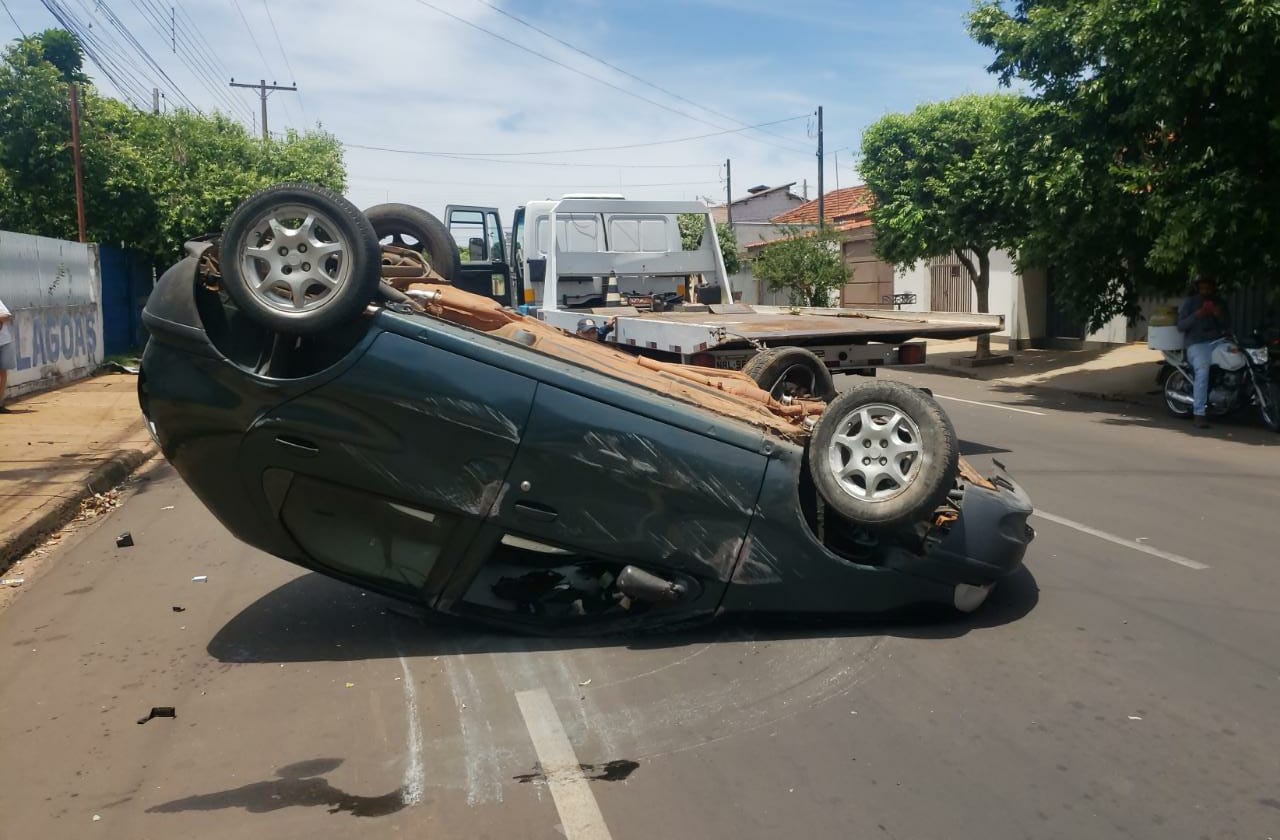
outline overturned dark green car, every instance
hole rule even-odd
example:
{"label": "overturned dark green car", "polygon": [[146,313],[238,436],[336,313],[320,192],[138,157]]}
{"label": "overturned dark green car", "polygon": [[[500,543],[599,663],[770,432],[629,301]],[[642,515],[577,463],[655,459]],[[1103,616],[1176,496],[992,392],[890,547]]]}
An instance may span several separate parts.
{"label": "overturned dark green car", "polygon": [[[453,285],[428,254],[382,243],[368,217],[336,195],[306,185],[282,185],[245,201],[219,238],[188,244],[188,256],[164,273],[143,314],[151,335],[138,380],[142,410],[166,457],[205,505],[242,541],[301,566],[442,612],[540,632],[601,632],[738,612],[875,613],[923,602],[976,610],[998,580],[1019,568],[1031,537],[1028,497],[1006,474],[984,479],[963,463],[949,418],[927,392],[898,383],[867,378],[826,400],[775,394],[747,374],[670,364],[559,330]],[[826,373],[799,349],[788,349],[783,362]]]}

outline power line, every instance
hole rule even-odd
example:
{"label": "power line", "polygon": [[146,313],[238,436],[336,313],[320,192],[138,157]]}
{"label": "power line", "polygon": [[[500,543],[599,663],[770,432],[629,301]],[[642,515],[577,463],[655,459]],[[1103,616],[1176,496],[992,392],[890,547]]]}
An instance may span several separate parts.
{"label": "power line", "polygon": [[8,6],[6,0],[0,0],[0,3],[4,8],[9,18],[25,40],[27,36],[25,32],[18,23]]}
{"label": "power line", "polygon": [[62,27],[73,34],[82,47],[86,55],[100,70],[129,104],[137,109],[147,96],[137,79],[123,63],[118,63],[104,40],[100,39],[66,6],[59,0],[41,0],[42,4]]}
{"label": "power line", "polygon": [[466,152],[420,151],[382,147],[363,147],[356,144],[346,144],[353,147],[374,149],[405,154],[413,154],[434,156],[445,155],[463,158],[480,157],[516,157],[621,150],[631,149],[678,143],[735,133],[762,126],[772,125],[807,118],[806,114],[737,129],[732,129],[678,138],[640,143],[610,146],[555,150],[511,152]]}
{"label": "power line", "polygon": [[[175,53],[197,81],[213,98],[216,107],[230,108],[229,113],[234,115],[237,108],[242,109],[240,113],[253,113],[238,100],[231,96],[221,85],[218,74],[211,74],[209,68],[200,63],[201,55],[194,49],[189,49],[191,42],[184,29],[179,27],[175,17],[166,20],[162,13],[163,9],[158,4],[157,0],[129,0],[135,9],[139,11],[150,24],[152,29],[163,38],[167,35],[171,37]],[[181,51],[177,50],[179,37],[183,42]],[[168,33],[164,32],[167,23],[173,29]]]}
{"label": "power line", "polygon": [[[724,129],[723,125],[715,123],[634,92],[558,60],[450,12],[426,0],[414,0],[416,2],[469,27],[495,38],[517,49],[542,59],[571,72],[651,105],[717,129]],[[794,153],[802,153],[796,149],[785,149]],[[758,138],[748,138],[761,142]],[[807,150],[803,154],[810,154]]]}
{"label": "power line", "polygon": [[[76,28],[71,31],[83,45],[90,42],[95,46],[97,56],[94,60],[113,83],[120,87],[117,77],[130,85],[130,89],[145,102],[151,89],[158,86],[143,68],[137,67],[128,57],[128,51],[109,29],[101,29],[101,36],[93,28],[91,23],[86,24],[77,17],[68,3],[58,2],[58,6]],[[86,15],[92,17],[93,13],[84,0],[78,0]],[[137,107],[142,107],[130,100]],[[121,87],[122,94],[125,89]]]}
{"label": "power line", "polygon": [[170,89],[178,95],[192,109],[199,115],[203,113],[150,54],[104,0],[94,0],[100,11],[104,14],[110,24],[119,31],[145,61],[151,65],[169,85]]}
{"label": "power line", "polygon": [[472,181],[444,181],[376,176],[350,175],[352,181],[377,181],[399,183],[450,186],[537,188],[553,188],[572,187],[588,189],[599,189],[620,187],[627,188],[681,186],[708,186],[717,183],[713,181],[693,181],[650,183],[627,183],[585,184],[574,182],[542,183],[480,183]]}
{"label": "power line", "polygon": [[450,153],[442,153],[408,150],[344,142],[343,145],[347,148],[456,160],[470,162],[480,162],[534,166],[615,169],[622,168],[668,169],[681,168],[702,168],[719,167],[719,163],[709,164],[619,164],[531,161],[496,158],[471,157]]}
{"label": "power line", "polygon": [[[270,61],[266,60],[266,54],[257,40],[257,36],[253,34],[253,29],[248,22],[248,18],[244,16],[244,10],[238,0],[232,0],[232,5],[235,6],[241,20],[244,25],[244,31],[248,32],[248,37],[253,43],[253,49],[257,50],[257,54],[262,61],[262,65],[271,76],[271,82],[275,83],[275,70],[271,65]],[[293,115],[289,109],[288,101],[281,100],[285,114],[289,118],[289,122],[298,122],[293,119]]]}
{"label": "power line", "polygon": [[[267,0],[262,0],[263,6],[266,13],[274,36],[291,77],[292,83],[296,86],[296,75],[294,72],[270,10]],[[300,91],[298,95],[300,109],[302,110],[304,125],[309,122],[304,102]]]}
{"label": "power line", "polygon": [[[692,100],[680,94],[649,81],[579,47],[543,29],[532,23],[485,0],[475,0],[481,4],[527,28],[532,30],[564,46],[571,50],[642,84],[695,107],[739,125],[746,125],[743,121]],[[749,138],[790,151],[807,153],[811,150],[795,147],[786,147],[756,138]],[[769,132],[760,132],[790,142],[788,138]]]}
{"label": "power line", "polygon": [[238,1],[239,0],[230,0],[237,11],[244,25],[257,52],[264,63],[264,67],[271,75],[275,75],[263,51],[260,46],[254,33]]}

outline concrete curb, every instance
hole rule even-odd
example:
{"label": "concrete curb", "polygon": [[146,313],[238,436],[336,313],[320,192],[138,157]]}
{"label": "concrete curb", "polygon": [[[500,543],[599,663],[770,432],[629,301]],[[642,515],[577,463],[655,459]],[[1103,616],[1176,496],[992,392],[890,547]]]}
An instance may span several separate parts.
{"label": "concrete curb", "polygon": [[144,448],[119,451],[91,471],[77,492],[56,499],[44,511],[24,522],[13,532],[0,537],[0,571],[4,570],[38,543],[43,536],[63,526],[75,516],[82,502],[96,493],[104,492],[118,485],[144,463],[158,452],[158,447],[149,442]]}

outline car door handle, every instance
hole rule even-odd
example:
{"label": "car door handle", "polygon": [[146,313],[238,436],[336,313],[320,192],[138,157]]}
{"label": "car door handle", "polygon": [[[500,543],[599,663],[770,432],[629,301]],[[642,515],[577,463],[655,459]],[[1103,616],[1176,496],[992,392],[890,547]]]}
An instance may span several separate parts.
{"label": "car door handle", "polygon": [[316,456],[319,452],[319,447],[304,439],[286,436],[276,436],[275,443],[296,454],[307,456]]}
{"label": "car door handle", "polygon": [[556,520],[558,516],[558,512],[552,508],[534,503],[528,502],[516,502],[514,506],[516,512],[530,519],[542,522],[552,522]]}

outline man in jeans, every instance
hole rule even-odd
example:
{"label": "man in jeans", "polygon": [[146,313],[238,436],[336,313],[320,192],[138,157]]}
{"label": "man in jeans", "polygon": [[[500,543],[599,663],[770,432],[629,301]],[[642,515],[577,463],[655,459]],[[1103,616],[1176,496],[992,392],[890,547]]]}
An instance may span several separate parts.
{"label": "man in jeans", "polygon": [[16,369],[17,347],[12,326],[13,316],[1,300],[0,302],[0,414],[12,413],[4,406],[4,398],[7,385],[8,370]]}
{"label": "man in jeans", "polygon": [[1195,426],[1199,428],[1207,428],[1209,424],[1206,419],[1210,375],[1213,349],[1222,341],[1229,326],[1229,320],[1226,306],[1216,293],[1216,282],[1211,278],[1202,275],[1197,280],[1197,293],[1191,295],[1179,306],[1177,327],[1186,335],[1186,357],[1194,372],[1193,389],[1193,409]]}

